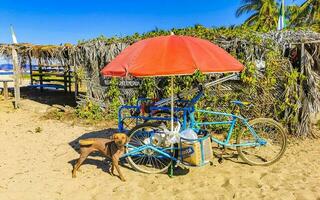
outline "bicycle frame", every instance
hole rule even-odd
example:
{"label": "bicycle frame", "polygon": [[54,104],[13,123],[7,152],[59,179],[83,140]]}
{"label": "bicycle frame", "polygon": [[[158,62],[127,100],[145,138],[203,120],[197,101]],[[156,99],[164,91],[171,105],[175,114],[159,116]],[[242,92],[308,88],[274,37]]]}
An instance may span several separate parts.
{"label": "bicycle frame", "polygon": [[[123,120],[128,119],[136,119],[136,125],[140,124],[139,123],[138,120],[151,120],[166,121],[170,121],[171,119],[172,118],[164,117],[156,117],[152,116],[152,113],[158,111],[166,111],[170,112],[171,108],[170,107],[162,106],[152,106],[149,108],[150,112],[148,116],[139,116],[141,115],[133,116],[122,116],[122,111],[126,109],[131,109],[137,112],[139,112],[141,108],[139,104],[140,102],[145,101],[149,101],[153,99],[147,98],[139,98],[136,105],[132,106],[125,105],[120,107],[118,111],[118,128],[120,132],[126,132],[130,131],[126,129],[123,124]],[[178,100],[175,102],[181,102],[189,104],[188,106],[182,107],[175,107],[174,110],[175,113],[180,112],[184,113],[183,114],[182,118],[183,118],[181,122],[182,130],[188,128],[188,114],[193,112],[195,111],[195,107],[194,106],[197,102],[203,95],[203,92],[199,92],[195,97],[188,101],[189,100]],[[178,121],[180,119],[175,118],[174,121]]]}
{"label": "bicycle frame", "polygon": [[[199,109],[195,109],[195,105],[198,100],[203,96],[203,92],[199,92],[196,96],[189,101],[185,100],[181,100],[188,105],[184,107],[175,107],[173,112],[182,112],[182,130],[189,128],[199,130],[199,127],[203,125],[230,125],[225,141],[222,141],[214,137],[211,137],[213,142],[214,142],[225,147],[251,146],[258,146],[265,145],[266,141],[259,137],[256,133],[254,129],[250,125],[247,119],[241,116],[233,114],[227,113],[204,110]],[[237,144],[230,144],[230,142],[235,126],[241,121],[254,137],[256,140],[256,142],[248,142]],[[134,109],[138,112],[140,110],[139,101],[150,100],[152,99],[142,98],[138,100],[138,101],[136,106],[121,106],[118,113],[119,119],[119,130],[125,130],[121,121],[127,118],[132,118],[137,120],[141,119],[146,120],[158,120],[169,121],[172,120],[168,117],[153,117],[152,115],[146,116],[128,116],[123,118],[121,114],[122,110],[127,109]],[[145,150],[150,149],[158,153],[163,156],[172,159],[174,162],[179,160],[165,151],[177,149],[175,148],[167,148],[165,149],[157,147],[151,144],[147,144],[139,147],[136,147],[128,145],[129,148],[134,148],[131,151],[123,155],[123,157],[136,155],[136,154]],[[202,122],[196,121],[195,117],[195,113],[201,113],[207,115],[217,115],[224,116],[230,119],[226,121],[206,121]],[[150,108],[151,112],[156,111],[170,111],[170,107],[165,107],[151,106]],[[175,121],[179,120],[176,116]]]}
{"label": "bicycle frame", "polygon": [[[190,116],[191,122],[191,128],[197,128],[202,125],[230,125],[226,138],[224,141],[222,141],[214,137],[211,137],[212,141],[213,141],[218,144],[227,147],[248,146],[256,146],[265,145],[266,143],[263,139],[258,136],[252,126],[248,123],[248,120],[241,116],[236,115],[227,113],[211,111],[203,110],[195,110],[195,112],[203,113],[207,114],[225,116],[231,118],[231,120],[225,121],[202,122],[197,122],[195,119],[194,114],[193,112]],[[234,144],[230,144],[230,140],[233,133],[235,127],[238,121],[241,121],[249,130],[252,135],[253,135],[257,142],[255,143],[246,143]]]}

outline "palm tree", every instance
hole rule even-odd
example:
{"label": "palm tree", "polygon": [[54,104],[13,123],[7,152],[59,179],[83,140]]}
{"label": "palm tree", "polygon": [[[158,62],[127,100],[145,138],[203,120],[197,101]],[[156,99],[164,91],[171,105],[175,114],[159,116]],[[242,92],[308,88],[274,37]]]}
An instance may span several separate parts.
{"label": "palm tree", "polygon": [[291,18],[296,16],[299,12],[299,6],[294,4],[295,5],[289,5],[285,7],[285,13],[287,18]]}
{"label": "palm tree", "polygon": [[287,26],[290,27],[292,27],[294,22],[292,19],[294,19],[299,13],[299,6],[294,4],[295,5],[289,5],[285,7],[285,18],[289,20],[286,22],[288,22]]}
{"label": "palm tree", "polygon": [[318,27],[319,29],[320,19],[320,1],[318,0],[305,0],[305,2],[298,8],[297,12],[293,15],[291,20],[293,26],[309,26]]}
{"label": "palm tree", "polygon": [[244,24],[250,26],[255,30],[266,31],[274,29],[277,25],[278,17],[278,9],[277,2],[274,0],[242,0],[242,5],[238,8],[236,12],[236,16],[238,17],[244,14],[251,13],[253,14],[246,20]]}

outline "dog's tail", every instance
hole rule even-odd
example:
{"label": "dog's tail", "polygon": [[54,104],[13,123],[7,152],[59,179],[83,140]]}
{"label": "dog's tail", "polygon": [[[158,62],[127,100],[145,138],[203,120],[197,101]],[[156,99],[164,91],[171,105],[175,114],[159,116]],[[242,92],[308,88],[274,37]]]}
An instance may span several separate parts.
{"label": "dog's tail", "polygon": [[94,140],[86,139],[82,140],[79,140],[79,144],[82,146],[92,145],[94,142]]}

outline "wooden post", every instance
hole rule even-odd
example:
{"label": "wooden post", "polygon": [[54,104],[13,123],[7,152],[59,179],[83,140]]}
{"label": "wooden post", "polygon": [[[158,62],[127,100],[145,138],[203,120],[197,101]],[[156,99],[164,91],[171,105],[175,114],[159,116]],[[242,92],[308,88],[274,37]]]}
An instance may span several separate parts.
{"label": "wooden post", "polygon": [[4,100],[7,100],[9,95],[8,94],[8,83],[9,82],[5,81],[3,83],[3,88]]}
{"label": "wooden post", "polygon": [[68,66],[68,85],[69,83],[68,88],[69,86],[68,90],[69,88],[69,93],[71,93],[72,80],[71,79],[71,68],[72,67]]}
{"label": "wooden post", "polygon": [[32,60],[30,55],[28,55],[29,64],[30,68],[29,66],[30,73],[29,71],[30,75],[30,80],[31,80],[30,84],[33,85],[33,77],[32,64]]}
{"label": "wooden post", "polygon": [[14,97],[15,95],[14,107],[15,109],[19,108],[20,96],[20,71],[19,67],[17,51],[16,51],[14,46],[12,46],[12,57],[14,72]]}
{"label": "wooden post", "polygon": [[64,71],[64,77],[63,75],[64,79],[64,90],[66,94],[67,92],[67,73],[68,72]]}
{"label": "wooden post", "polygon": [[43,76],[42,65],[40,57],[38,61],[39,75],[40,87],[40,91],[43,92]]}
{"label": "wooden post", "polygon": [[75,99],[77,99],[79,87],[78,83],[79,85],[78,80],[78,76],[76,72],[76,67],[74,68],[75,72],[74,70],[75,85]]}
{"label": "wooden post", "polygon": [[304,50],[305,52],[305,46],[303,42],[301,45],[301,62],[300,60],[301,69],[303,67],[304,68],[305,63],[304,62],[305,60],[304,56],[305,58],[304,54],[305,54]]}

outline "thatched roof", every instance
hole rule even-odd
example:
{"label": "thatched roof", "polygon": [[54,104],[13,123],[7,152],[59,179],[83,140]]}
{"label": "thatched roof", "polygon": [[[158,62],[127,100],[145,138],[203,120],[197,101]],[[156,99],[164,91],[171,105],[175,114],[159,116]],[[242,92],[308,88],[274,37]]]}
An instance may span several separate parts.
{"label": "thatched roof", "polygon": [[[99,57],[99,59],[105,59],[106,62],[119,53],[123,49],[130,44],[127,42],[120,42],[110,43],[110,41],[96,39],[75,45],[68,43],[61,45],[36,45],[28,43],[10,44],[0,44],[0,56],[11,58],[11,48],[15,48],[20,58],[30,58],[41,61],[43,64],[60,61],[62,65],[83,65],[83,61],[87,59],[96,59],[92,57]],[[277,32],[271,32],[262,34],[258,33],[253,33],[251,34],[262,38],[262,41],[273,41],[278,47],[282,48],[290,44],[307,43],[320,43],[320,34],[312,31],[293,31]],[[225,49],[228,50],[236,45],[237,47],[240,42],[242,46],[249,46],[251,42],[247,41],[246,39],[233,37],[232,38],[222,35],[219,37],[215,37],[214,42]],[[254,43],[255,46],[260,44],[260,48],[269,48],[262,43]],[[245,50],[249,48],[244,48]]]}
{"label": "thatched roof", "polygon": [[[281,52],[283,60],[279,60],[279,55],[277,54],[274,61],[269,61],[270,66],[274,62],[280,64],[279,68],[272,72],[272,79],[276,80],[275,86],[269,91],[258,84],[254,86],[260,94],[250,94],[256,106],[254,113],[258,113],[263,116],[276,116],[281,120],[287,124],[287,128],[296,135],[310,135],[310,114],[320,112],[320,98],[318,86],[320,82],[320,39],[320,33],[305,31],[291,31],[263,33],[250,32],[242,34],[242,30],[236,30],[230,34],[234,30],[219,30],[209,29],[202,27],[196,27],[178,30],[176,34],[186,34],[210,40],[226,50],[239,59],[245,64],[251,65],[257,61],[270,59],[267,53],[272,51]],[[11,57],[11,52],[12,48],[16,49],[21,63],[25,63],[32,59],[44,64],[56,63],[58,62],[63,66],[75,66],[76,70],[80,68],[86,71],[87,97],[96,99],[101,102],[109,102],[105,99],[112,101],[112,97],[108,97],[105,89],[101,84],[102,78],[99,73],[102,67],[116,56],[127,46],[131,43],[136,40],[163,34],[170,34],[164,31],[161,32],[152,32],[142,36],[135,35],[131,38],[116,40],[112,40],[96,39],[80,43],[77,45],[66,44],[62,45],[43,45],[21,44],[14,45],[6,44],[0,44],[0,56]],[[300,43],[306,43],[303,59],[299,54],[300,65],[296,66],[289,62],[291,52],[293,48],[297,49],[301,52],[301,47]],[[266,75],[266,71],[260,71],[259,69],[249,73],[260,80]],[[301,74],[301,77],[289,77],[296,71]],[[125,94],[121,92],[120,96],[126,98]],[[281,113],[277,107],[284,109]],[[241,85],[242,89],[249,86]],[[237,85],[230,85],[231,89]]]}

